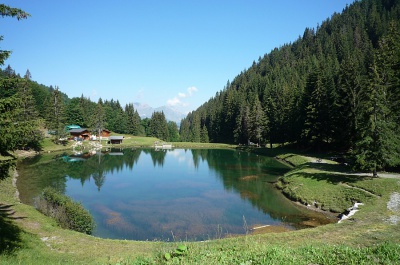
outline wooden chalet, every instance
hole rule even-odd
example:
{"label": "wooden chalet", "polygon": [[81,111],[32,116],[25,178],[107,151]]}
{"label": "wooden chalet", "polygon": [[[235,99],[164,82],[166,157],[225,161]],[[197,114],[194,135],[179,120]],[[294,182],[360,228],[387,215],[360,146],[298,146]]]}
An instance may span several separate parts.
{"label": "wooden chalet", "polygon": [[108,129],[103,129],[100,133],[100,137],[109,137],[110,135],[111,131],[107,130]]}
{"label": "wooden chalet", "polygon": [[109,143],[112,144],[121,144],[124,138],[124,136],[109,136]]}
{"label": "wooden chalet", "polygon": [[73,129],[69,130],[70,136],[70,138],[74,139],[89,140],[91,135],[90,134],[89,130],[88,130],[84,128],[81,128],[77,129]]}

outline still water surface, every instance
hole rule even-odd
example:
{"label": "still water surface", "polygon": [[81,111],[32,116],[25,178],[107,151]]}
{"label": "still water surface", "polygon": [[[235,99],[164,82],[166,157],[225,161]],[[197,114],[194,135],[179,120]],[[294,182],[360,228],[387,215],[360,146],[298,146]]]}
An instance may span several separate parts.
{"label": "still water surface", "polygon": [[289,171],[287,167],[275,159],[239,151],[215,149],[180,149],[156,151],[152,149],[126,149],[98,152],[94,155],[66,156],[69,154],[45,155],[23,160],[18,165],[19,175],[17,184],[22,202],[33,204],[35,198],[43,188],[49,185],[55,187],[83,205],[96,219],[96,228],[93,235],[105,238],[143,240],[203,240],[235,234],[243,234],[249,232],[251,227],[264,226],[283,226],[287,229],[305,228],[311,219],[325,218],[295,205],[282,196],[273,186],[278,177]]}

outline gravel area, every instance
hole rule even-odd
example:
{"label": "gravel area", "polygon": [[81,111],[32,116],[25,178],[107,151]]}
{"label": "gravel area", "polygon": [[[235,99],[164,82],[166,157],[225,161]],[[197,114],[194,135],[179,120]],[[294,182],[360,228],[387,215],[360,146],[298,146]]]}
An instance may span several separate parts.
{"label": "gravel area", "polygon": [[400,223],[400,193],[395,192],[391,195],[390,199],[387,204],[387,209],[391,211],[392,211],[393,215],[392,215],[386,220],[390,223],[394,225],[398,225],[396,224]]}

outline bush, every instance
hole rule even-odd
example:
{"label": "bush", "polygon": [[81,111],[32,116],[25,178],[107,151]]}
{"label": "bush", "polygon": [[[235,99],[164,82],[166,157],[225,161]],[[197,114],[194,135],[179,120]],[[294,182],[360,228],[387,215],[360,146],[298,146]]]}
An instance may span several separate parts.
{"label": "bush", "polygon": [[95,226],[95,223],[93,218],[87,210],[79,203],[72,200],[67,196],[62,194],[53,188],[48,187],[43,190],[41,195],[36,202],[36,206],[38,210],[44,214],[53,218],[64,228],[70,229],[76,231],[88,234],[91,234]]}

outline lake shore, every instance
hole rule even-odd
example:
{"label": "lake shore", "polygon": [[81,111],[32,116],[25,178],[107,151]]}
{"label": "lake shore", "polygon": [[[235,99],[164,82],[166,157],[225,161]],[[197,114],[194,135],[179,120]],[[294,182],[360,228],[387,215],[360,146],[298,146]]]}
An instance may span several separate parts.
{"label": "lake shore", "polygon": [[[292,196],[293,201],[298,201],[303,204],[315,201],[321,210],[327,211],[347,209],[352,200],[360,200],[366,205],[360,206],[360,211],[344,222],[295,231],[244,236],[204,242],[184,242],[188,247],[188,251],[181,259],[181,264],[227,264],[249,262],[268,262],[270,254],[274,252],[274,262],[285,264],[322,264],[329,259],[333,265],[339,254],[341,262],[352,263],[368,262],[372,259],[380,263],[393,264],[400,258],[400,232],[391,220],[395,220],[399,214],[396,207],[388,209],[388,202],[397,201],[393,197],[400,188],[399,180],[391,178],[372,179],[368,178],[359,179],[355,177],[333,173],[329,165],[314,165],[307,162],[297,165],[282,178],[283,189]],[[3,209],[12,209],[8,211],[3,210],[4,216],[1,226],[15,232],[18,236],[9,235],[8,245],[10,250],[0,252],[1,259],[8,264],[31,263],[43,263],[52,264],[61,262],[65,264],[164,264],[162,255],[176,248],[177,242],[149,242],[101,239],[62,229],[57,226],[53,220],[40,214],[32,207],[21,203],[14,197],[15,189],[12,178],[0,179],[0,202]],[[367,190],[378,196],[370,196],[359,189]],[[306,254],[313,252],[312,256]]]}

